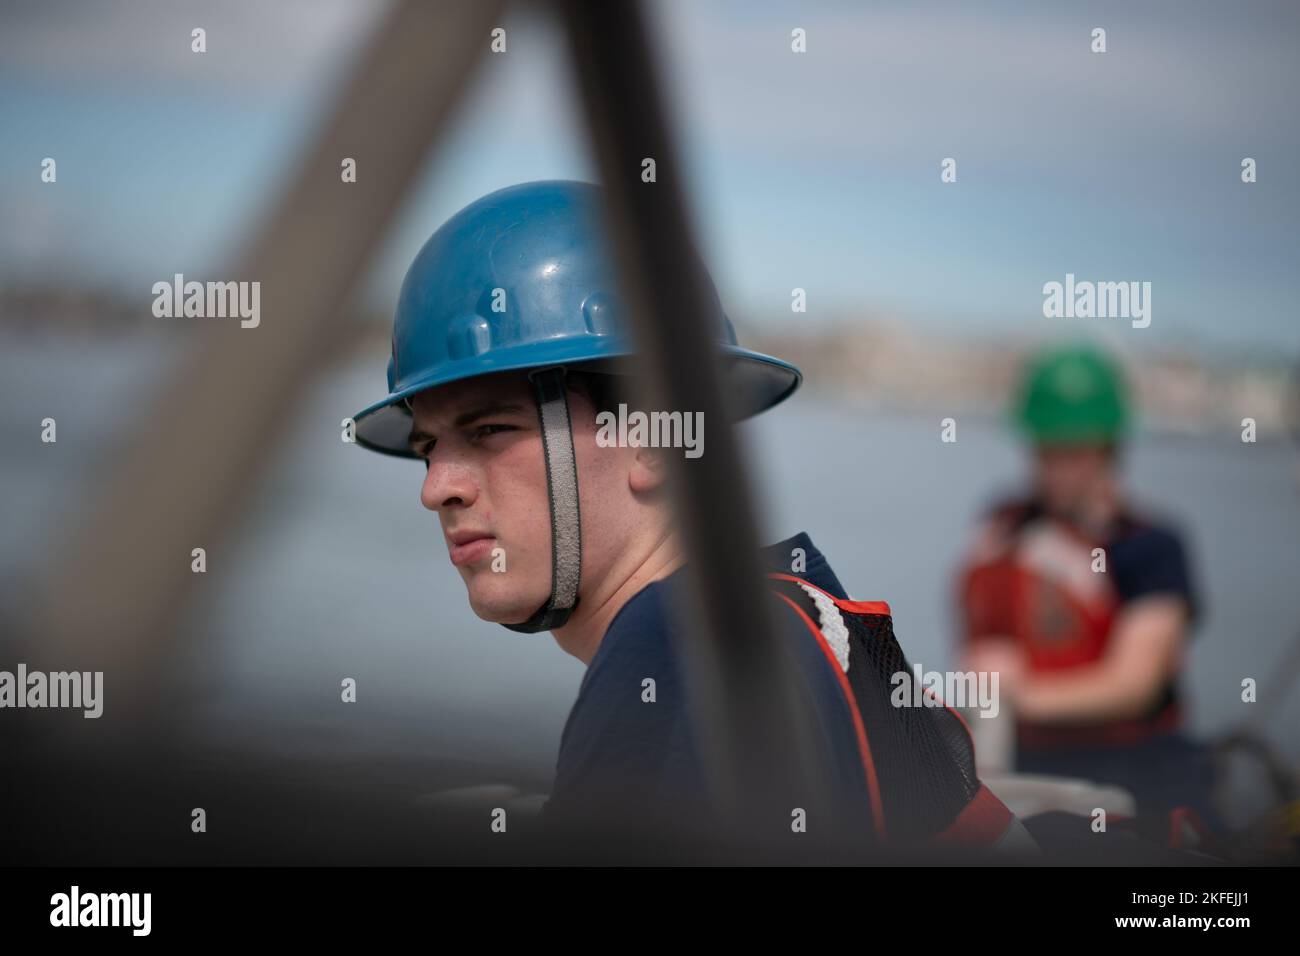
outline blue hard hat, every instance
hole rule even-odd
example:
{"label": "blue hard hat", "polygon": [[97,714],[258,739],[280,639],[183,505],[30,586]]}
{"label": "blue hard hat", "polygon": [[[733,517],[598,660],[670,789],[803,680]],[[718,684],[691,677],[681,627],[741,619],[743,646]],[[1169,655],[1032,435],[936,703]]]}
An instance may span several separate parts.
{"label": "blue hard hat", "polygon": [[[501,189],[467,206],[438,229],[420,250],[404,279],[395,316],[388,376],[389,395],[355,415],[357,442],[376,451],[413,458],[407,443],[411,425],[409,398],[424,389],[495,372],[600,362],[626,357],[634,352],[617,292],[601,217],[602,189],[592,184],[568,181],[538,181]],[[715,333],[738,416],[747,417],[773,406],[792,394],[802,379],[797,368],[778,359],[739,347],[733,328],[708,281]]]}

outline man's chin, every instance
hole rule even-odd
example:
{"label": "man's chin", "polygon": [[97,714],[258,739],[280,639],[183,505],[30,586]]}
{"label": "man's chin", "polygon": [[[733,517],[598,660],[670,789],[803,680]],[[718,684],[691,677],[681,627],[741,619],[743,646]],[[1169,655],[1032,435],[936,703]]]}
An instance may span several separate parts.
{"label": "man's chin", "polygon": [[469,595],[469,603],[476,616],[485,621],[498,624],[518,624],[528,620],[545,601],[545,597],[538,598],[535,602],[521,601],[515,596],[505,597],[498,595],[475,595],[472,588]]}

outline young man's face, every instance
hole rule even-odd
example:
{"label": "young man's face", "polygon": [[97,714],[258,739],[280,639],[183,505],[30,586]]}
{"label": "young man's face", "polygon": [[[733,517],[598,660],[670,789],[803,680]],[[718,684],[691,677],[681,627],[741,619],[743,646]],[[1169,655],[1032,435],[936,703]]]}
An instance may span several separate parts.
{"label": "young man's face", "polygon": [[[471,607],[480,618],[499,623],[518,623],[528,619],[550,596],[552,567],[550,513],[543,442],[531,385],[524,374],[504,373],[450,384],[418,394],[414,399],[413,450],[429,463],[420,503],[438,514],[450,559],[465,581]],[[627,450],[597,447],[594,408],[583,394],[568,392],[579,480],[584,580],[616,557],[618,540],[627,531],[620,516],[628,511]]]}
{"label": "young man's face", "polygon": [[1035,470],[1037,487],[1044,506],[1052,513],[1068,517],[1085,507],[1093,495],[1105,486],[1113,474],[1113,452],[1100,444],[1056,447],[1046,446],[1035,449]]}

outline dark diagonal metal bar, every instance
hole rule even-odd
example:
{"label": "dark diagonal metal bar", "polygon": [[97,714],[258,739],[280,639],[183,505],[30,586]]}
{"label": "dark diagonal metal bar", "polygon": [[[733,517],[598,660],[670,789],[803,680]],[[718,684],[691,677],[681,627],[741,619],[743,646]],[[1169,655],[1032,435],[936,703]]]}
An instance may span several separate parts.
{"label": "dark diagonal metal bar", "polygon": [[[206,547],[210,571],[227,559],[224,531],[241,512],[284,427],[292,404],[306,394],[311,376],[347,330],[343,306],[447,120],[476,60],[486,51],[502,5],[491,0],[405,0],[395,5],[358,62],[337,103],[306,152],[280,200],[229,275],[200,278],[261,282],[260,325],[246,329],[236,321],[171,319],[193,323],[194,347],[144,411],[123,449],[122,466],[107,476],[85,518],[61,543],[33,592],[30,659],[78,670],[103,670],[118,707],[150,697],[146,674],[168,641],[180,608],[202,578],[191,571],[191,549]],[[356,182],[344,183],[340,174],[344,157],[357,160]],[[141,314],[147,317],[150,297],[141,289]]]}
{"label": "dark diagonal metal bar", "polygon": [[[801,793],[808,804],[819,801],[825,768],[809,708],[793,678],[770,615],[773,602],[763,591],[751,497],[734,434],[728,426],[718,361],[684,204],[683,175],[669,129],[639,3],[560,0],[600,171],[607,188],[611,227],[622,290],[629,304],[650,407],[701,413],[710,427],[708,453],[694,460],[672,455],[678,512],[699,623],[688,659],[692,702],[702,733],[705,756],[726,811],[753,836],[789,827],[789,793]],[[643,159],[655,159],[657,182],[642,181]]]}

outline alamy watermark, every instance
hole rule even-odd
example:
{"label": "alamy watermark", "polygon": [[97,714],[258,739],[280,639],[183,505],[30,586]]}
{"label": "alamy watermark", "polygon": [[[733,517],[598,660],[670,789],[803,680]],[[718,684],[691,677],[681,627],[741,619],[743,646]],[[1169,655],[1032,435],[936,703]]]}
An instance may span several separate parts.
{"label": "alamy watermark", "polygon": [[59,708],[82,709],[85,719],[100,718],[103,710],[103,672],[55,672],[29,671],[24,663],[19,663],[16,672],[0,671],[0,708]]}
{"label": "alamy watermark", "polygon": [[151,893],[82,893],[78,885],[72,885],[68,893],[57,893],[51,896],[50,925],[54,927],[130,927],[134,936],[148,936],[151,931]]}
{"label": "alamy watermark", "polygon": [[993,718],[999,715],[999,673],[995,671],[924,671],[919,664],[914,664],[911,671],[897,671],[890,677],[892,687],[890,702],[895,707],[942,707],[947,706],[978,711],[980,717]]}
{"label": "alamy watermark", "polygon": [[260,281],[210,281],[206,283],[185,280],[183,274],[174,274],[172,282],[160,281],[153,284],[152,291],[155,297],[152,308],[153,316],[160,318],[187,317],[212,318],[241,318],[241,328],[256,328],[260,323]]}
{"label": "alamy watermark", "polygon": [[637,411],[628,412],[628,405],[620,402],[617,414],[605,410],[597,414],[597,445],[601,447],[661,447],[684,448],[686,458],[699,458],[704,452],[704,425],[702,412],[687,413],[660,411],[645,412]]}
{"label": "alamy watermark", "polygon": [[1042,286],[1044,298],[1043,315],[1049,318],[1119,318],[1130,319],[1133,328],[1147,328],[1152,321],[1151,281],[1128,281],[1112,282],[1076,281],[1073,273],[1066,273],[1065,282],[1049,281]]}

